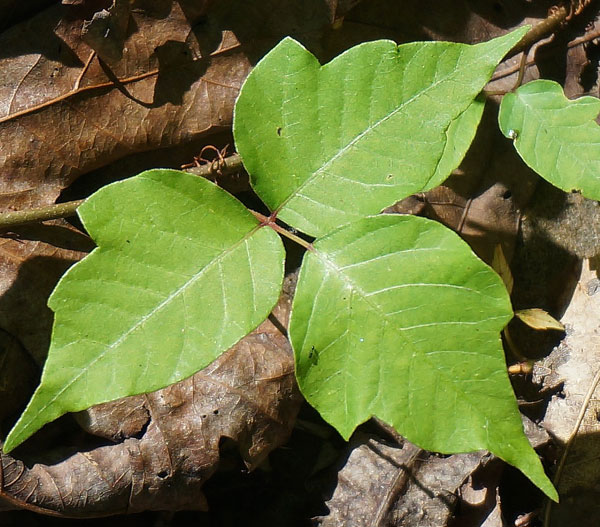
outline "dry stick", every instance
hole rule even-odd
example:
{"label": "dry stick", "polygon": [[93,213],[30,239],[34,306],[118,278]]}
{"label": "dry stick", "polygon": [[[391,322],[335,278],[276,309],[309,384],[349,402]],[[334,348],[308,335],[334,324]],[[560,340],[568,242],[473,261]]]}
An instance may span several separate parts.
{"label": "dry stick", "polygon": [[[574,428],[566,444],[557,469],[553,482],[554,486],[557,486],[561,477],[568,453],[577,435],[589,405],[590,401],[593,396],[600,381],[600,368],[596,373],[584,400],[581,408]],[[547,499],[544,515],[544,527],[550,527],[550,516],[552,501]]]}
{"label": "dry stick", "polygon": [[[84,200],[77,200],[58,204],[20,211],[10,212],[0,214],[0,230],[6,230],[20,225],[37,222],[74,216],[78,207],[82,204]],[[224,159],[222,163],[205,165],[198,167],[194,167],[186,171],[202,177],[209,177],[221,174],[227,174],[234,173],[242,169],[243,165],[240,157],[237,153]]]}

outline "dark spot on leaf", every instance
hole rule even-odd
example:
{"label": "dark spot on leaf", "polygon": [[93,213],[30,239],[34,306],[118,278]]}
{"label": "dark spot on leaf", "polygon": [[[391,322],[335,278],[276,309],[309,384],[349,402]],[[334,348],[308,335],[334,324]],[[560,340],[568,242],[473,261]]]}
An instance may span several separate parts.
{"label": "dark spot on leaf", "polygon": [[215,415],[218,415],[219,414],[219,410],[218,409],[216,409],[211,412]]}
{"label": "dark spot on leaf", "polygon": [[207,415],[206,414],[202,414],[201,417],[202,419],[206,419],[207,417]]}
{"label": "dark spot on leaf", "polygon": [[392,174],[388,174],[386,177],[387,180],[388,178],[388,180],[393,178],[393,175]]}
{"label": "dark spot on leaf", "polygon": [[158,471],[157,477],[161,479],[163,479],[167,477],[168,475],[168,471],[164,470],[163,470],[159,472]]}
{"label": "dark spot on leaf", "polygon": [[282,129],[283,128],[279,127],[277,129],[277,135],[280,136],[281,136],[281,133]]}
{"label": "dark spot on leaf", "polygon": [[130,243],[130,240],[126,240],[126,243]]}

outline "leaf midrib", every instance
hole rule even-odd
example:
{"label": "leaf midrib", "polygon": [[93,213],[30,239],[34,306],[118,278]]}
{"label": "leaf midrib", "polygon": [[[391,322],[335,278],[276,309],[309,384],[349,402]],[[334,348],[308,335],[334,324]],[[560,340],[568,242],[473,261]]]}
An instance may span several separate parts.
{"label": "leaf midrib", "polygon": [[[389,321],[388,314],[381,310],[380,306],[369,300],[365,291],[353,280],[348,277],[333,261],[326,257],[326,254],[315,249],[315,253],[324,264],[337,276],[341,277],[343,282],[352,290],[357,292],[368,307],[374,311],[385,320],[389,327],[393,329],[393,325]],[[478,401],[476,397],[474,401],[470,394],[461,390],[447,373],[437,368],[427,353],[419,357],[431,364],[431,368],[440,375],[449,379],[447,383],[473,407],[476,409]],[[407,347],[411,344],[401,327],[400,331],[394,331],[404,343]],[[489,430],[485,430],[489,439]],[[474,292],[481,293],[480,291],[470,290]],[[503,317],[493,317],[497,319]],[[346,415],[351,415],[347,412]]]}
{"label": "leaf midrib", "polygon": [[[301,193],[302,190],[318,177],[334,162],[344,154],[367,134],[374,130],[380,125],[384,123],[406,107],[408,105],[435,88],[441,83],[445,82],[453,76],[457,76],[457,70],[452,70],[449,74],[426,87],[421,91],[416,94],[405,101],[391,112],[367,127],[367,129],[360,133],[341,149],[323,165],[309,175],[307,179],[303,182],[277,207],[275,212],[279,212],[283,210],[288,203]],[[488,54],[480,56],[477,59],[466,64],[462,71],[471,64],[482,60],[494,52],[492,49]],[[443,149],[436,163],[436,167],[443,155]],[[461,48],[460,52],[461,54],[465,51]]]}
{"label": "leaf midrib", "polygon": [[171,294],[157,306],[139,320],[128,330],[116,340],[112,343],[106,346],[104,351],[97,356],[91,361],[69,382],[65,384],[61,390],[54,395],[45,405],[41,406],[30,420],[32,423],[65,392],[79,380],[87,370],[113,350],[129,336],[134,331],[168,304],[177,296],[186,290],[190,287],[205,274],[208,270],[222,262],[224,258],[235,250],[249,239],[264,226],[259,224],[243,236],[240,240],[230,247],[222,252]]}
{"label": "leaf midrib", "polygon": [[[558,143],[559,147],[562,147],[564,142],[557,138],[557,134],[556,129],[560,130],[568,126],[553,126],[545,125],[544,110],[535,107],[528,103],[528,97],[521,97],[520,99],[526,111],[531,113],[539,122],[536,133],[536,144],[540,129],[545,129],[549,131],[548,140],[553,146]],[[581,166],[588,171],[589,169],[587,164],[582,162],[576,154],[572,154],[570,149],[566,149],[567,154],[574,164]],[[594,124],[592,120],[588,122],[571,127],[576,128],[587,127]],[[593,142],[585,143],[575,143],[571,142],[568,144],[581,147],[589,146]],[[551,170],[552,174],[560,175],[555,164]],[[600,128],[596,125],[595,129],[600,131]],[[541,165],[536,158],[537,166]],[[576,101],[568,101],[571,103],[576,103]],[[518,141],[519,146],[522,141]],[[598,144],[596,141],[594,144]]]}

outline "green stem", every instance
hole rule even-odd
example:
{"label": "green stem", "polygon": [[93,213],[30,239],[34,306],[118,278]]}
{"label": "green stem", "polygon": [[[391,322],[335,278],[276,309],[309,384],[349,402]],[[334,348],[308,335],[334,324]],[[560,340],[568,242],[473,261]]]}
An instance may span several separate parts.
{"label": "green stem", "polygon": [[60,218],[69,217],[75,215],[77,207],[81,205],[84,200],[77,200],[33,209],[10,212],[0,214],[0,230],[6,230],[16,226],[31,223]]}
{"label": "green stem", "polygon": [[[84,200],[76,200],[67,202],[25,210],[4,213],[0,213],[0,230],[7,230],[20,225],[74,216],[78,207],[82,204]],[[243,168],[241,157],[237,154],[233,154],[222,161],[191,168],[184,171],[203,177],[214,177],[223,174],[227,174],[237,172]]]}

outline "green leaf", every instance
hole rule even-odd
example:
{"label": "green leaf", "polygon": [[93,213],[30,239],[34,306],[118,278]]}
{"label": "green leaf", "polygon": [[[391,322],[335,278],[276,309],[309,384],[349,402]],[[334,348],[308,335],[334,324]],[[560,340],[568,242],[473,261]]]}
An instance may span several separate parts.
{"label": "green leaf", "polygon": [[485,97],[478,95],[470,105],[451,122],[445,133],[444,150],[436,168],[436,172],[432,178],[438,184],[444,181],[452,171],[458,167],[466,154],[475,136],[485,105]]}
{"label": "green leaf", "polygon": [[[291,38],[286,38],[260,62],[245,81],[235,107],[234,130],[236,146],[250,175],[254,189],[271,210],[278,212],[278,217],[308,234],[319,236],[355,219],[374,213],[415,192],[428,190],[440,184],[463,157],[478,124],[480,105],[469,108],[506,52],[523,36],[528,28],[521,28],[509,34],[475,46],[443,42],[419,42],[400,45],[384,40],[360,44],[322,67],[312,54]],[[467,141],[454,138],[455,131],[465,135]],[[445,149],[447,141],[453,141],[453,149]]]}
{"label": "green leaf", "polygon": [[559,331],[565,331],[565,328],[561,322],[557,320],[547,312],[545,310],[538,308],[529,308],[515,311],[515,316],[521,320],[531,328],[539,330],[548,330],[553,329]]}
{"label": "green leaf", "polygon": [[85,202],[78,211],[84,225],[99,247],[68,271],[59,283],[49,301],[55,317],[51,346],[40,384],[28,406],[6,440],[4,452],[10,451],[46,423],[67,412],[85,409],[92,405],[126,396],[156,390],[189,376],[207,365],[263,321],[277,301],[282,286],[284,253],[280,238],[272,229],[262,228],[252,214],[232,196],[205,179],[172,170],[151,170],[133,178],[104,187]]}
{"label": "green leaf", "polygon": [[571,101],[566,98],[560,85],[555,82],[546,80],[538,80],[523,85],[514,92],[505,95],[500,106],[499,121],[500,128],[505,136],[512,139],[516,150],[528,166],[549,182],[565,191],[580,190],[583,195],[592,199],[600,200],[600,127],[594,122],[600,111],[600,100],[594,97],[584,97]]}
{"label": "green leaf", "polygon": [[391,424],[404,437],[426,449],[447,453],[487,449],[520,469],[537,485],[555,500],[556,492],[545,475],[539,459],[527,441],[507,373],[499,333],[512,317],[511,302],[500,277],[474,255],[466,243],[441,224],[420,217],[383,215],[356,221],[315,242],[313,251],[308,252],[303,263],[294,300],[289,331],[296,358],[297,377],[302,392],[309,402],[347,439],[359,424],[374,415]]}

